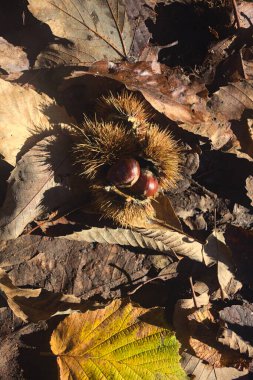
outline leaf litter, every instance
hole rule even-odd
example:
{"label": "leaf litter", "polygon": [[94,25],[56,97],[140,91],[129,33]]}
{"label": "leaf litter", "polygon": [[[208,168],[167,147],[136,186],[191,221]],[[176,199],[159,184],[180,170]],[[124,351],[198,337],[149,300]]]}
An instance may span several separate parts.
{"label": "leaf litter", "polygon": [[[222,1],[201,2],[111,1],[47,1],[42,4],[29,0],[27,4],[15,8],[1,6],[6,17],[2,24],[0,69],[1,75],[0,139],[1,195],[0,224],[1,238],[0,251],[2,316],[11,311],[17,323],[23,323],[29,331],[32,344],[40,349],[40,342],[35,339],[39,329],[49,345],[48,333],[56,327],[56,318],[63,320],[53,333],[53,341],[61,328],[71,320],[93,317],[95,325],[104,313],[128,295],[141,306],[127,305],[132,310],[144,310],[151,315],[145,328],[160,331],[159,311],[150,307],[160,305],[167,308],[167,316],[181,344],[182,367],[186,373],[200,379],[249,378],[252,366],[252,350],[250,314],[252,303],[252,282],[250,270],[252,243],[252,98],[252,3],[228,4]],[[181,148],[182,162],[181,177],[175,190],[159,195],[152,204],[153,215],[126,229],[98,214],[94,205],[90,183],[76,176],[78,169],[72,160],[73,124],[80,126],[86,113],[91,119],[96,118],[98,97],[115,96],[125,88],[150,107],[150,122],[170,131]],[[12,352],[3,364],[3,378],[9,370],[13,379],[20,370],[17,358],[22,358],[22,331],[15,326],[13,332],[1,333],[5,340],[2,350]],[[179,356],[164,348],[154,353],[155,360],[166,358],[178,369],[174,378],[186,378],[178,363]],[[22,32],[17,39],[17,23],[12,29],[6,24],[10,16],[22,13]],[[62,379],[73,365],[59,355],[58,361]],[[98,373],[88,360],[80,363],[83,370],[98,378]],[[114,369],[100,360],[101,371],[107,373],[104,378],[112,377]],[[129,374],[130,367],[111,359],[118,370]],[[29,30],[39,31],[40,41],[35,50],[34,38]],[[25,380],[28,372],[25,359],[22,363],[22,375]],[[172,378],[167,364],[162,370],[166,378]],[[142,350],[145,344],[135,337],[133,341]],[[117,325],[119,321],[117,314],[111,316],[112,324]],[[130,332],[123,337],[128,344],[132,338]],[[149,372],[141,373],[142,378],[152,378]],[[51,361],[46,375],[47,379],[53,366]],[[155,371],[158,362],[153,362],[151,371]],[[134,360],[142,360],[141,350]],[[72,314],[76,309],[87,314]],[[60,344],[69,344],[66,336]],[[78,350],[78,345],[73,341],[73,350]],[[179,344],[174,336],[174,343],[178,350]],[[189,51],[189,39],[194,45]],[[52,351],[58,354],[53,342]],[[89,345],[88,337],[82,344]],[[134,119],[128,115],[128,124]],[[143,303],[149,309],[141,309]],[[10,342],[14,340],[17,350]]]}

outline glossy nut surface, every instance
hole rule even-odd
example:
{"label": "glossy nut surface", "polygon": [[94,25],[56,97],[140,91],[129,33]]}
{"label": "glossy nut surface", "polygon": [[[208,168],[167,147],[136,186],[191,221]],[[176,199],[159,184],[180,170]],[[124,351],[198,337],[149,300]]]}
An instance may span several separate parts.
{"label": "glossy nut surface", "polygon": [[156,178],[151,171],[147,170],[142,170],[139,178],[137,182],[132,186],[131,190],[134,194],[138,195],[142,195],[148,197],[150,197],[156,194],[158,190],[159,186],[158,182]]}
{"label": "glossy nut surface", "polygon": [[140,174],[140,166],[137,160],[130,158],[124,158],[126,159],[121,159],[111,166],[107,173],[107,180],[110,184],[118,186],[130,186],[137,182],[139,178]]}

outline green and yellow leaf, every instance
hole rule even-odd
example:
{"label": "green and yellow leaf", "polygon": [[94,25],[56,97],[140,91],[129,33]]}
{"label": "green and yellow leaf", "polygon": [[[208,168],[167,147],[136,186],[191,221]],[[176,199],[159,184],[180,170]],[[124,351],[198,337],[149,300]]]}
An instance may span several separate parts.
{"label": "green and yellow leaf", "polygon": [[139,307],[135,307],[129,302],[116,300],[103,309],[70,315],[61,322],[53,333],[51,339],[51,348],[57,358],[60,369],[60,378],[77,380],[118,379],[144,380],[163,379],[178,380],[187,378],[180,365],[179,344],[175,336],[166,323],[163,309],[156,308],[149,310]]}

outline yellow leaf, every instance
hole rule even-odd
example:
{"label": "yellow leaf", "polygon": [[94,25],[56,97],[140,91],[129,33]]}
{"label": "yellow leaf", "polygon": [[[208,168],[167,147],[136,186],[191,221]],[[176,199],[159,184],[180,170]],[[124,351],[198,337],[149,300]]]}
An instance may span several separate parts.
{"label": "yellow leaf", "polygon": [[103,309],[81,313],[74,313],[63,320],[52,334],[51,341],[51,348],[57,358],[60,369],[60,376],[61,380],[70,379],[76,380],[117,379],[141,380],[166,379],[175,380],[187,378],[179,363],[179,344],[173,332],[167,328],[163,309],[155,308],[148,311],[140,307],[135,307],[126,301],[116,300]]}

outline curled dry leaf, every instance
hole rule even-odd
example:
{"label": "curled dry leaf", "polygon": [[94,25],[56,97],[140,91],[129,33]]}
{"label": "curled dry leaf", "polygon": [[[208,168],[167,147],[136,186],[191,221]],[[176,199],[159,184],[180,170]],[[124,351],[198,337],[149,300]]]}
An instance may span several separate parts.
{"label": "curled dry leaf", "polygon": [[0,289],[5,296],[9,306],[17,317],[21,318],[24,322],[31,321],[36,322],[49,319],[52,315],[69,313],[72,310],[85,310],[84,306],[80,304],[82,300],[72,295],[67,295],[52,293],[42,289],[29,289],[19,288],[14,285],[6,272],[0,269]]}
{"label": "curled dry leaf", "polygon": [[123,0],[105,0],[107,1],[95,0],[91,1],[87,0],[66,0],[63,2],[59,0],[39,2],[35,0],[29,0],[29,9],[32,14],[41,21],[49,26],[52,32],[59,39],[54,43],[49,45],[38,57],[36,65],[38,67],[52,66],[62,64],[69,64],[88,63],[104,59],[118,60],[132,55],[137,56],[147,43],[150,36],[143,19],[146,16],[145,11],[141,6],[142,2],[140,0],[135,3],[134,12],[130,1],[126,2]]}
{"label": "curled dry leaf", "polygon": [[0,153],[7,162],[15,167],[17,156],[24,144],[28,139],[32,140],[33,133],[37,130],[45,130],[50,128],[50,124],[56,123],[67,123],[71,121],[63,107],[59,106],[45,94],[40,94],[31,88],[13,84],[2,79],[0,79],[0,97],[5,100],[0,103]]}
{"label": "curled dry leaf", "polygon": [[0,37],[0,68],[4,70],[8,73],[13,73],[22,71],[30,69],[29,68],[29,62],[26,54],[21,47],[12,45],[12,44],[7,41],[2,37]]}
{"label": "curled dry leaf", "polygon": [[83,314],[73,314],[60,323],[52,335],[50,344],[53,352],[57,357],[58,364],[60,368],[60,376],[62,380],[68,379],[70,375],[76,379],[85,378],[94,379],[99,377],[120,379],[119,378],[133,379],[137,378],[146,379],[161,378],[178,380],[187,378],[179,363],[179,345],[173,333],[169,330],[165,320],[164,311],[159,308],[147,310],[123,301],[115,301],[105,308],[95,311],[88,311]]}

